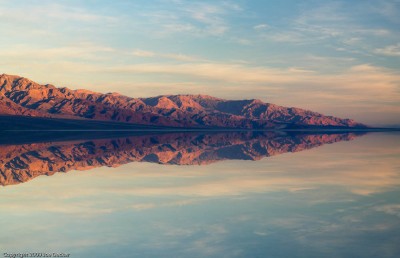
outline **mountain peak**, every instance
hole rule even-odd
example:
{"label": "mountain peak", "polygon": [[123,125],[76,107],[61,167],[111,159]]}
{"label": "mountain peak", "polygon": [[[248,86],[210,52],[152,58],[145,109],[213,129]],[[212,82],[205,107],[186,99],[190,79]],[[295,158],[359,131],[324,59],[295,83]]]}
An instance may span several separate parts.
{"label": "mountain peak", "polygon": [[17,78],[22,78],[22,77],[17,75],[13,75],[2,73],[4,74],[0,74],[0,79],[5,78],[14,78],[12,79]]}
{"label": "mountain peak", "polygon": [[[3,89],[10,90],[8,89],[14,88],[19,89],[23,89],[27,88],[32,85],[39,85],[32,81],[26,78],[16,75],[10,75],[2,73],[4,74],[0,75],[0,91]],[[42,87],[47,87],[43,85],[42,85]]]}
{"label": "mountain peak", "polygon": [[11,84],[15,81],[22,79],[24,78],[16,75],[14,75],[4,74],[4,73],[0,75],[0,87],[4,86],[6,84]]}

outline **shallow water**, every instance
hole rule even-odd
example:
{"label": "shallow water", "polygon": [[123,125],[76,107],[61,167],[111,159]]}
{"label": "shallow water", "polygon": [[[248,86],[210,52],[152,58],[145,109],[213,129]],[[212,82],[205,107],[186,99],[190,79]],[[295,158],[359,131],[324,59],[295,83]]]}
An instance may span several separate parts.
{"label": "shallow water", "polygon": [[205,135],[177,133],[170,134],[124,137],[116,139],[82,140],[67,142],[34,143],[14,145],[0,145],[0,214],[0,249],[1,253],[52,252],[69,254],[73,257],[400,257],[400,134],[394,133],[291,135],[272,133],[214,133]]}

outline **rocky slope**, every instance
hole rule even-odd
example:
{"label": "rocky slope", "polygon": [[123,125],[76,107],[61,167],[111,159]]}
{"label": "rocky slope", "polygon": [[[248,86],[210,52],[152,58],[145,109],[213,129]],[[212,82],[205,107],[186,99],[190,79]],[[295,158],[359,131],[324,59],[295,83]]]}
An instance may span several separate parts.
{"label": "rocky slope", "polygon": [[339,127],[345,128],[352,127],[363,127],[365,126],[349,119],[342,119],[297,108],[289,108],[263,102],[255,99],[249,100],[226,100],[204,95],[171,95],[148,98],[132,98],[115,93],[102,94],[85,90],[71,90],[67,88],[58,88],[52,85],[41,85],[23,77],[1,74],[0,79],[0,115],[17,115],[62,118],[77,118],[163,126],[204,128],[206,127],[243,128],[283,128],[289,126],[306,126]]}
{"label": "rocky slope", "polygon": [[352,140],[358,135],[353,133],[341,134],[299,134],[285,135],[269,132],[262,133],[242,132],[231,132],[229,133],[213,133],[207,134],[185,133],[163,134],[146,135],[109,139],[103,139],[80,141],[39,143],[15,145],[0,145],[0,184],[4,186],[22,183],[41,175],[52,175],[57,172],[67,172],[73,170],[86,170],[103,166],[113,167],[132,162],[150,162],[162,164],[181,165],[204,165],[223,160],[258,160],[262,158],[289,152],[297,152],[316,147],[324,144]]}

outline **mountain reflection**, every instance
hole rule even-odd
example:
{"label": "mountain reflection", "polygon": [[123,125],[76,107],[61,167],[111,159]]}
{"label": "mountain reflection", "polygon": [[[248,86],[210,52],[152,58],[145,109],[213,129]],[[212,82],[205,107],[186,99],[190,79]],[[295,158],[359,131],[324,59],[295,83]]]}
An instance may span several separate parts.
{"label": "mountain reflection", "polygon": [[109,139],[79,140],[71,141],[49,142],[13,145],[0,145],[0,184],[4,186],[22,183],[41,175],[52,175],[57,172],[67,172],[71,170],[86,170],[104,166],[113,167],[132,162],[147,162],[176,165],[204,165],[223,160],[258,160],[262,158],[289,152],[298,152],[331,143],[351,140],[360,135],[359,133],[324,134],[296,133],[254,132],[220,132],[216,133],[177,133],[140,135]]}

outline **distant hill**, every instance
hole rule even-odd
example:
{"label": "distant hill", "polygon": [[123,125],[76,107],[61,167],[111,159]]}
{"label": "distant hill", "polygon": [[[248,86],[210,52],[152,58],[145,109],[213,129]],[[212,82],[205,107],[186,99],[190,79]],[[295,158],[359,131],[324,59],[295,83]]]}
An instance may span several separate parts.
{"label": "distant hill", "polygon": [[103,94],[85,90],[71,90],[67,88],[58,88],[49,84],[41,85],[23,77],[3,74],[0,77],[0,115],[9,115],[38,117],[54,119],[79,119],[83,122],[92,120],[124,123],[140,125],[162,126],[184,128],[211,128],[274,129],[315,127],[320,128],[365,128],[366,126],[349,119],[343,119],[297,108],[280,106],[255,99],[245,100],[227,100],[204,95],[167,95],[148,98],[132,98],[116,93]]}

